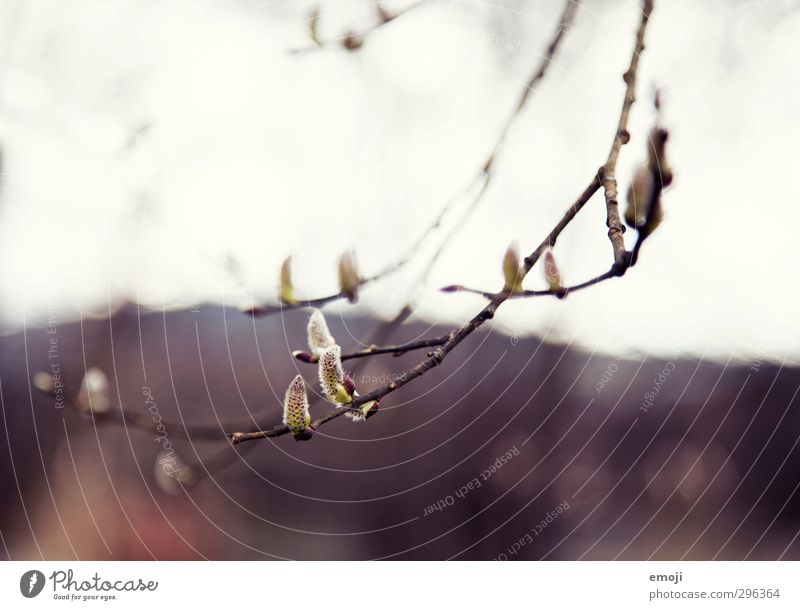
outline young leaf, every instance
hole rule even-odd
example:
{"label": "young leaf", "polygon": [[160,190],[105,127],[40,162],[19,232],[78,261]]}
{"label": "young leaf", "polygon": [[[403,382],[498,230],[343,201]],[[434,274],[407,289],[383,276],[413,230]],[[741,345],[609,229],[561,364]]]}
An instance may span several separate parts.
{"label": "young leaf", "polygon": [[283,422],[290,430],[296,440],[307,440],[311,437],[312,431],[309,427],[311,420],[309,410],[309,405],[305,385],[302,376],[297,375],[290,384],[286,392],[284,402]]}
{"label": "young leaf", "polygon": [[282,262],[280,273],[280,297],[281,301],[287,304],[296,304],[297,301],[294,295],[294,291],[291,274],[291,256],[289,256]]}
{"label": "young leaf", "polygon": [[338,404],[348,404],[352,401],[354,392],[352,389],[348,390],[346,383],[344,371],[341,362],[341,350],[339,346],[335,345],[324,351],[320,357],[318,371],[320,383],[323,393],[329,401]]}
{"label": "young leaf", "polygon": [[103,371],[96,367],[91,367],[86,372],[81,384],[76,401],[78,408],[85,411],[93,411],[97,413],[105,412],[109,410],[111,404],[110,395],[110,388],[108,379]]}
{"label": "young leaf", "polygon": [[503,289],[516,293],[522,292],[522,287],[523,271],[520,265],[519,248],[517,241],[512,241],[509,245],[505,253],[502,266],[505,284]]}
{"label": "young leaf", "polygon": [[343,252],[339,260],[338,271],[339,286],[341,293],[346,296],[351,303],[356,302],[358,295],[358,289],[360,285],[360,281],[354,253],[350,250]]}

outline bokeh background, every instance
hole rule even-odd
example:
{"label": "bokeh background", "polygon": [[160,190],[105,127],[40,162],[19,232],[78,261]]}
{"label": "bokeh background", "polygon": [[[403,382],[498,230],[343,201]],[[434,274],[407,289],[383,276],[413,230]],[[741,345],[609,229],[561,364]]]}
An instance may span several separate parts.
{"label": "bokeh background", "polygon": [[[379,415],[358,426],[340,417],[304,444],[285,437],[230,447],[223,433],[278,422],[283,389],[298,371],[313,386],[316,370],[290,356],[305,345],[306,310],[253,319],[238,310],[251,303],[276,303],[280,262],[291,253],[296,290],[308,298],[336,292],[336,259],[344,249],[353,248],[365,276],[384,268],[410,247],[451,199],[446,216],[400,272],[364,288],[356,305],[338,301],[324,310],[345,352],[382,337],[390,344],[443,333],[475,314],[484,302],[476,295],[439,293],[438,288],[456,282],[496,291],[502,254],[512,238],[528,253],[543,238],[606,156],[616,124],[640,4],[631,0],[584,1],[553,65],[510,131],[485,198],[471,214],[464,188],[480,168],[560,18],[562,2],[432,0],[371,33],[355,52],[334,44],[307,52],[310,14],[319,8],[318,35],[325,41],[370,28],[376,20],[375,3],[232,0],[199,2],[0,0],[0,473],[0,556],[12,559],[375,559],[800,559],[797,302],[796,198],[800,8],[796,1],[656,2],[639,76],[638,97],[617,172],[623,189],[643,155],[655,88],[661,89],[675,182],[664,195],[665,219],[628,275],[566,298],[512,301],[435,370],[386,399]],[[50,369],[54,337],[68,397],[75,397],[87,368],[100,367],[110,378],[112,406],[147,413],[143,387],[151,391],[162,417],[187,426],[168,437],[191,479],[178,487],[157,463],[164,443],[140,428],[110,424],[63,407],[31,386],[33,373]],[[555,251],[566,282],[575,283],[606,270],[611,261],[602,196],[596,196],[563,234]],[[372,390],[417,363],[424,352],[354,361],[358,391]],[[385,326],[410,302],[415,310],[402,326]],[[482,474],[508,451],[513,456],[483,480]],[[428,276],[424,270],[441,244],[445,248]],[[525,286],[545,286],[537,269]],[[385,2],[385,9],[398,12],[410,3]]]}

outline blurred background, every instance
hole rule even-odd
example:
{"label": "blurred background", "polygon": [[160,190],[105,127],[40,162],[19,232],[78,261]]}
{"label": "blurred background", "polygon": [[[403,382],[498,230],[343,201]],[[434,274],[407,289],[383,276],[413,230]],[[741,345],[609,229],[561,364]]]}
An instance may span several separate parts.
{"label": "blurred background", "polygon": [[[540,559],[800,559],[799,368],[794,184],[798,168],[800,7],[796,1],[657,2],[648,31],[626,146],[617,167],[622,192],[645,154],[654,90],[660,89],[675,181],[663,196],[665,218],[629,274],[567,297],[504,303],[494,320],[452,352],[443,366],[386,398],[378,415],[362,425],[337,418],[304,444],[287,437],[229,446],[223,433],[277,423],[284,389],[298,372],[315,388],[315,367],[292,359],[291,351],[305,348],[306,310],[254,319],[239,308],[277,302],[280,262],[291,254],[295,291],[303,299],[337,292],[336,262],[342,250],[353,248],[364,276],[377,273],[412,248],[404,268],[363,288],[355,305],[341,300],[324,307],[332,332],[346,352],[380,338],[388,344],[440,335],[473,316],[485,302],[477,295],[440,293],[449,283],[499,290],[502,252],[516,238],[525,254],[535,248],[605,159],[615,128],[641,5],[633,0],[583,1],[546,75],[518,116],[493,167],[492,183],[473,211],[470,188],[559,23],[563,2],[383,2],[381,8],[398,17],[380,27],[375,2],[218,0],[210,2],[0,0],[0,490],[0,556],[13,559]],[[87,369],[98,366],[110,379],[111,410],[125,409],[179,423],[166,439],[141,427],[108,423],[36,391],[30,379],[56,362],[63,374],[65,399],[75,398]],[[611,262],[602,195],[598,193],[561,236],[555,252],[567,284],[605,272]],[[352,374],[361,393],[383,386],[421,360],[425,351],[353,361]],[[160,462],[166,441],[187,478],[179,486]],[[408,304],[414,311],[401,326],[387,324]],[[538,267],[524,285],[545,288]],[[444,209],[441,220],[417,248],[415,244]],[[317,398],[311,414],[326,410]]]}

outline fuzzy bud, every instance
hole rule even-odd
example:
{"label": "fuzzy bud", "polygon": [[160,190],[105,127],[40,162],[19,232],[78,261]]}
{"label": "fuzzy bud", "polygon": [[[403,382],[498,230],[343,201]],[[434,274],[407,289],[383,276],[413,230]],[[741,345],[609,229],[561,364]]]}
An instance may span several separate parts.
{"label": "fuzzy bud", "polygon": [[91,367],[86,372],[81,384],[76,400],[76,404],[78,408],[84,411],[93,411],[96,413],[102,413],[108,411],[111,405],[110,394],[110,387],[108,379],[104,372],[100,369],[96,367]]}
{"label": "fuzzy bud", "polygon": [[289,428],[296,440],[307,440],[311,437],[309,405],[304,381],[301,375],[297,375],[290,384],[286,392],[284,403],[283,423]]}
{"label": "fuzzy bud", "polygon": [[291,256],[289,256],[282,263],[280,271],[280,298],[283,303],[290,304],[298,303],[295,297],[291,274]]}
{"label": "fuzzy bud", "polygon": [[358,289],[360,285],[360,280],[354,253],[350,249],[341,255],[338,266],[338,275],[340,291],[352,303],[356,301],[358,296]]}
{"label": "fuzzy bud", "polygon": [[312,354],[316,355],[320,355],[328,348],[336,345],[336,341],[332,336],[329,330],[323,313],[318,309],[313,309],[308,323],[307,330],[308,344]]}
{"label": "fuzzy bud", "polygon": [[509,245],[505,253],[502,266],[505,284],[503,289],[515,293],[522,292],[522,280],[524,276],[524,272],[521,268],[520,264],[519,247],[517,241],[512,241]]}
{"label": "fuzzy bud", "polygon": [[309,20],[309,34],[310,38],[315,45],[320,46],[321,44],[318,32],[319,19],[320,15],[320,8],[317,6],[315,6],[312,11]]}
{"label": "fuzzy bud", "polygon": [[48,395],[55,395],[56,390],[55,385],[55,380],[51,374],[44,372],[38,372],[34,374],[32,381],[35,388],[41,392]]}
{"label": "fuzzy bud", "polygon": [[323,393],[329,401],[338,404],[349,404],[352,400],[354,390],[352,387],[352,380],[348,383],[345,379],[345,374],[341,362],[341,350],[339,346],[334,345],[323,352],[319,361],[319,377],[320,383]]}

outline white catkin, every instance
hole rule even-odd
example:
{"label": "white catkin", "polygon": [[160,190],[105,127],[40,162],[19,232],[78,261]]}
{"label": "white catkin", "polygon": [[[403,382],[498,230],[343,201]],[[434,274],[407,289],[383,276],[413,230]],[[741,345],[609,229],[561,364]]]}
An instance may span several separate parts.
{"label": "white catkin", "polygon": [[297,434],[305,429],[310,423],[309,405],[305,385],[302,376],[297,375],[290,384],[286,392],[284,403],[283,423],[288,427],[293,434]]}
{"label": "white catkin", "polygon": [[341,350],[339,346],[334,345],[324,351],[320,357],[319,364],[319,380],[323,392],[329,400],[336,401],[338,386],[343,386],[344,382],[344,373],[341,362]]}
{"label": "white catkin", "polygon": [[308,344],[310,351],[315,355],[319,356],[327,349],[337,344],[329,330],[324,315],[319,309],[314,309],[309,319],[307,328]]}

